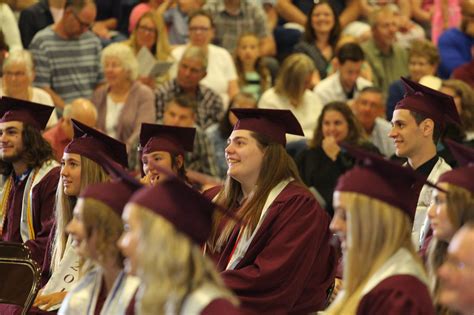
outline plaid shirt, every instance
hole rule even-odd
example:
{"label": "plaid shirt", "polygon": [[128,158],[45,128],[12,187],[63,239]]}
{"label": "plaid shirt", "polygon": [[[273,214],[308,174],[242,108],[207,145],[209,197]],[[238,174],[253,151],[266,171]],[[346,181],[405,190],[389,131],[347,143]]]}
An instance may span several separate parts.
{"label": "plaid shirt", "polygon": [[214,153],[214,149],[212,145],[204,131],[198,127],[196,127],[196,134],[194,142],[193,152],[191,153],[189,152],[185,154],[185,163],[186,169],[192,170],[216,177],[217,177],[219,172],[217,167],[216,160]]}
{"label": "plaid shirt", "polygon": [[261,6],[245,0],[241,0],[240,11],[237,15],[231,15],[225,11],[224,0],[207,0],[203,8],[211,13],[215,26],[216,32],[215,37],[219,46],[223,47],[230,52],[233,53],[235,50],[239,36],[244,33],[250,32],[254,33],[260,38],[264,38],[270,36],[266,23],[266,16]]}
{"label": "plaid shirt", "polygon": [[[223,117],[224,113],[222,100],[220,96],[209,88],[199,85],[196,95],[197,106],[196,123],[200,128],[205,129],[214,123],[216,123]],[[164,109],[166,104],[179,94],[183,92],[177,83],[176,79],[173,79],[157,87],[155,91],[156,97],[156,121],[161,121],[163,118]]]}

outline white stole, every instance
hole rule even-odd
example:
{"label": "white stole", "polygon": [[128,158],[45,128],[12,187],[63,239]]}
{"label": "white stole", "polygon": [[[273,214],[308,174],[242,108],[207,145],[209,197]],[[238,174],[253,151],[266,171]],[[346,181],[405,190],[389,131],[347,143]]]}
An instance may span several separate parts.
{"label": "white stole", "polygon": [[260,227],[265,218],[269,208],[275,200],[284,189],[294,178],[290,178],[282,181],[275,186],[270,192],[262,210],[259,221],[255,229],[250,236],[247,227],[241,228],[235,245],[235,249],[232,254],[226,267],[226,270],[233,270],[238,264],[242,259],[247,251],[249,246]]}
{"label": "white stole", "polygon": [[[57,267],[54,271],[49,280],[42,290],[40,295],[46,295],[59,292],[69,292],[75,286],[79,279],[80,257],[76,253],[72,245],[71,246],[72,240],[70,236],[68,236],[63,256]],[[48,311],[58,310],[62,303],[58,303],[47,310]]]}
{"label": "white stole", "polygon": [[[74,289],[68,293],[59,310],[58,315],[93,315],[96,307],[98,297],[101,290],[103,275],[100,269],[96,268],[83,277]],[[100,313],[102,315],[110,314],[119,315],[124,314],[139,285],[139,281],[137,277],[127,276],[122,270],[117,277],[112,288],[108,294],[105,302]]]}
{"label": "white stole", "polygon": [[[210,284],[204,284],[196,290],[189,295],[184,302],[181,310],[180,315],[198,315],[214,300],[225,297],[225,294],[221,290],[214,286]],[[172,315],[171,313],[165,315]]]}

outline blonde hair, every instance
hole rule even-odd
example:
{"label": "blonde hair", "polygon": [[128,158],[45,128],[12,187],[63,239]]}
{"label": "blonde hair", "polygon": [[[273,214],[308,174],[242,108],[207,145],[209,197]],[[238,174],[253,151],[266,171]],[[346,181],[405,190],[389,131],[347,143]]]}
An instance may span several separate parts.
{"label": "blonde hair", "polygon": [[[453,226],[455,230],[459,229],[467,222],[474,220],[474,194],[464,188],[446,182],[447,186],[447,215],[450,222]],[[444,263],[446,256],[449,243],[450,242],[433,237],[428,250],[427,268],[430,282],[430,287],[437,313],[437,314],[442,315],[457,314],[439,303],[439,280],[436,273],[439,267]]]}
{"label": "blonde hair", "polygon": [[216,287],[222,292],[224,297],[237,305],[237,300],[234,296],[225,286],[214,266],[213,262],[207,257],[203,255],[201,248],[197,245],[186,235],[177,230],[172,224],[162,217],[153,213],[146,208],[133,204],[136,210],[138,220],[141,222],[141,231],[139,244],[137,249],[139,258],[137,272],[142,281],[139,291],[136,306],[136,312],[143,314],[164,314],[167,307],[171,307],[179,314],[186,297],[204,284],[210,284]]}
{"label": "blonde hair", "polygon": [[349,192],[341,192],[339,197],[347,210],[348,231],[347,236],[348,247],[344,263],[344,287],[345,295],[330,306],[326,314],[355,314],[362,296],[362,291],[366,283],[377,270],[394,254],[401,248],[407,249],[421,266],[421,262],[416,253],[411,240],[412,223],[409,217],[400,209],[381,201],[361,194]]}
{"label": "blonde hair", "polygon": [[[62,176],[59,180],[56,192],[55,213],[54,211],[56,225],[55,226],[54,237],[52,245],[51,260],[50,268],[52,273],[58,267],[64,253],[68,236],[66,229],[67,224],[71,221],[73,210],[77,196],[68,196],[64,194]],[[90,184],[105,182],[109,180],[109,177],[103,168],[93,161],[81,155],[81,180],[80,191],[81,191]]]}
{"label": "blonde hair", "polygon": [[315,70],[315,66],[312,60],[307,55],[300,53],[295,53],[286,58],[281,67],[277,76],[275,84],[275,92],[280,95],[286,97],[291,101],[295,102],[297,107],[301,102],[306,89],[306,81],[309,75],[311,75]]}

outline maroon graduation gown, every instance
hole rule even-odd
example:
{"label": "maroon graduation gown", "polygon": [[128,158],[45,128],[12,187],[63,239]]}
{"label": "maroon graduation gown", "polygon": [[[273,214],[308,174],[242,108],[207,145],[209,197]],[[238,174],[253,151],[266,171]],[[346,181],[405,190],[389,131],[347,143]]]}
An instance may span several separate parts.
{"label": "maroon graduation gown", "polygon": [[[53,214],[55,202],[55,196],[59,178],[60,167],[56,167],[43,177],[39,183],[32,188],[32,201],[33,225],[35,233],[35,240],[29,240],[25,243],[32,252],[32,258],[38,263],[40,267],[42,266],[49,234],[53,223]],[[7,212],[4,224],[4,228],[1,240],[6,241],[23,243],[20,232],[20,225],[23,195],[27,179],[13,185],[12,190],[8,199],[9,208]]]}
{"label": "maroon graduation gown", "polygon": [[434,315],[435,311],[432,302],[427,286],[414,276],[408,275],[396,275],[387,278],[381,282],[362,298],[357,310],[357,315],[370,315],[374,314],[393,315]]}
{"label": "maroon graduation gown", "polygon": [[242,315],[243,313],[235,306],[228,300],[223,298],[219,298],[214,300],[210,303],[202,310],[200,314],[203,315],[219,315],[223,314],[230,315]]}
{"label": "maroon graduation gown", "polygon": [[[266,216],[243,258],[233,270],[225,270],[236,242],[238,231],[238,227],[234,231],[222,252],[217,255],[217,266],[227,286],[233,290],[240,300],[242,309],[265,314],[305,314],[324,309],[326,302],[328,288],[333,284],[336,265],[336,259],[335,252],[329,243],[331,234],[329,228],[330,219],[327,213],[321,207],[309,191],[293,182],[286,186],[269,208]],[[208,191],[206,195],[213,197],[218,193],[219,188],[215,188]]]}

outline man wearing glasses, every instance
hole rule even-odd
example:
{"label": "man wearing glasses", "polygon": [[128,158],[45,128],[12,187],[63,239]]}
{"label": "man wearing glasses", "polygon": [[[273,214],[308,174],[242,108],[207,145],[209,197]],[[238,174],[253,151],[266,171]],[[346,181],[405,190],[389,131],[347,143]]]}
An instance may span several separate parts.
{"label": "man wearing glasses", "polygon": [[47,27],[36,34],[29,47],[33,55],[36,68],[35,85],[44,89],[50,94],[57,108],[63,109],[65,104],[77,98],[90,98],[95,87],[102,79],[102,72],[100,68],[100,56],[101,46],[100,41],[90,30],[95,20],[97,10],[93,0],[67,0],[63,16],[58,23]]}

